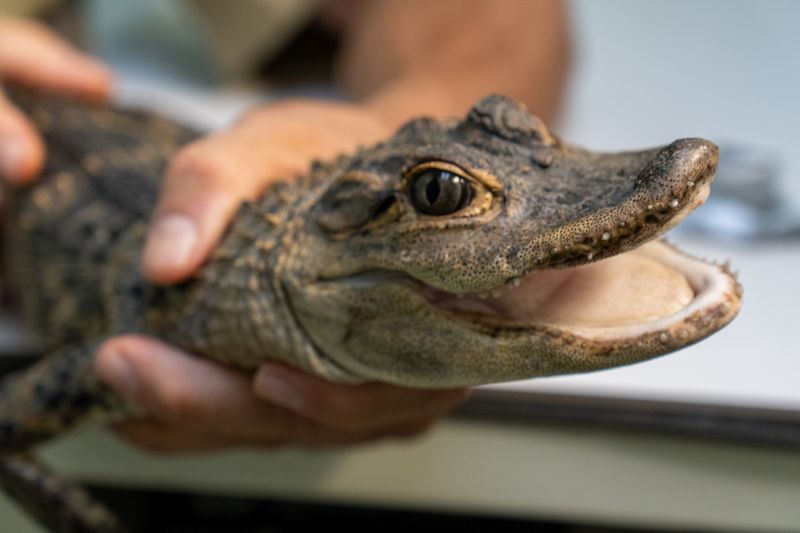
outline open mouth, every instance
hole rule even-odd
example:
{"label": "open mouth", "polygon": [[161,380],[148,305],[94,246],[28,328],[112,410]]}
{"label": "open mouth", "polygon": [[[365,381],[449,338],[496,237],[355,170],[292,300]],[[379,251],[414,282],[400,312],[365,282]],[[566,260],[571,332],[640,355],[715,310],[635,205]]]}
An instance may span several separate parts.
{"label": "open mouth", "polygon": [[681,341],[707,334],[698,330],[709,318],[734,317],[741,288],[727,267],[712,264],[687,256],[662,240],[646,244],[632,251],[598,262],[567,269],[537,271],[527,274],[514,284],[496,291],[491,295],[459,295],[426,286],[421,292],[432,306],[473,322],[497,330],[518,330],[533,327],[543,327],[570,333],[592,340],[615,340],[632,339],[654,333],[670,335]]}
{"label": "open mouth", "polygon": [[[593,343],[622,345],[653,340],[673,348],[695,342],[719,329],[733,319],[738,311],[742,288],[726,265],[716,265],[689,256],[663,241],[645,242],[631,251],[572,267],[535,270],[492,290],[462,295],[422,284],[419,290],[430,305],[493,335],[543,329],[555,335],[565,334]],[[673,227],[705,201],[709,193],[710,175],[707,181],[698,186],[684,206],[661,227],[658,236]]]}
{"label": "open mouth", "polygon": [[[387,261],[354,259],[355,272],[326,271],[312,298],[297,299],[296,307],[304,323],[323,323],[313,313],[321,298],[346,308],[355,318],[315,340],[347,371],[374,379],[427,387],[459,386],[603,369],[638,362],[688,346],[714,333],[734,319],[740,307],[741,287],[727,267],[691,258],[659,238],[707,199],[719,154],[714,144],[700,139],[683,139],[657,150],[601,157],[578,152],[569,155],[577,160],[590,156],[590,164],[603,171],[598,177],[579,175],[587,190],[577,187],[566,170],[561,183],[543,180],[542,185],[576,192],[565,208],[547,195],[531,196],[554,202],[546,224],[534,218],[543,211],[529,208],[530,201],[509,195],[495,216],[465,229],[426,221],[411,232],[398,232],[396,241],[408,246]],[[376,367],[374,350],[359,352],[358,348],[385,345],[384,362],[395,370],[391,373]],[[598,195],[581,204],[590,193]]]}

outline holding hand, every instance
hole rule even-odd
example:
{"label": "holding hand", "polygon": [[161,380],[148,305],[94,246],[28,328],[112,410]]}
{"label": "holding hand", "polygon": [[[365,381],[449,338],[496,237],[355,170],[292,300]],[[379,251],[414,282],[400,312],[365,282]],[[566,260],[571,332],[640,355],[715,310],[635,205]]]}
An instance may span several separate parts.
{"label": "holding hand", "polygon": [[[150,413],[148,420],[122,423],[117,429],[131,441],[149,450],[166,452],[193,451],[244,445],[272,447],[282,445],[324,446],[353,444],[381,438],[417,435],[466,399],[467,389],[439,391],[416,390],[381,384],[354,386],[332,384],[299,371],[273,364],[262,365],[251,384],[250,377],[186,354],[152,339],[129,335],[109,341],[99,350],[97,373],[118,392]],[[329,158],[390,134],[378,119],[357,105],[298,100],[268,105],[251,112],[231,128],[197,141],[180,150],[169,168],[145,248],[142,269],[149,278],[160,283],[175,283],[189,276],[209,255],[241,202],[258,196],[270,183],[307,172],[312,158]]]}
{"label": "holding hand", "polygon": [[[96,360],[98,374],[121,395],[144,409],[150,415],[146,419],[118,424],[118,432],[132,442],[150,450],[177,452],[236,446],[308,445],[313,446],[353,444],[383,437],[415,435],[467,398],[465,390],[420,391],[379,384],[352,386],[336,385],[282,366],[265,365],[252,377],[188,355],[151,338],[125,335],[105,343]],[[268,184],[307,172],[311,158],[328,158],[391,133],[378,119],[357,105],[307,101],[289,101],[266,106],[249,114],[230,129],[194,142],[177,154],[168,171],[145,250],[142,269],[156,283],[175,283],[191,275],[212,250],[241,201],[258,196]],[[113,77],[103,65],[68,45],[42,25],[17,19],[0,18],[0,79],[95,100],[108,98]],[[0,176],[19,184],[35,178],[45,158],[43,142],[30,122],[0,92]]]}
{"label": "holding hand", "polygon": [[434,421],[462,403],[467,397],[467,390],[429,391],[402,388],[380,384],[367,384],[358,386],[336,385],[287,367],[271,364],[262,365],[252,383],[250,377],[181,352],[158,341],[138,336],[125,336],[108,342],[100,352],[97,365],[99,374],[128,400],[142,407],[149,415],[147,419],[120,423],[117,431],[133,443],[150,451],[165,453],[200,451],[239,446],[274,447],[288,445],[316,447],[355,444],[387,437],[411,437],[427,429]]}
{"label": "holding hand", "polygon": [[[40,24],[26,20],[0,17],[0,81],[9,80],[52,91],[97,100],[103,100],[109,97],[112,80],[111,72],[97,61],[75,49]],[[41,168],[44,158],[44,149],[41,139],[30,122],[4,96],[0,90],[0,176],[15,182],[24,182],[34,178]]]}
{"label": "holding hand", "polygon": [[380,120],[359,105],[311,100],[289,100],[262,106],[248,113],[232,127],[189,144],[176,155],[168,169],[145,248],[142,267],[146,276],[157,283],[174,283],[187,277],[203,262],[217,242],[242,201],[257,198],[269,184],[284,179],[290,179],[309,172],[311,159],[330,159],[341,153],[351,151],[361,145],[375,142],[392,133]]}

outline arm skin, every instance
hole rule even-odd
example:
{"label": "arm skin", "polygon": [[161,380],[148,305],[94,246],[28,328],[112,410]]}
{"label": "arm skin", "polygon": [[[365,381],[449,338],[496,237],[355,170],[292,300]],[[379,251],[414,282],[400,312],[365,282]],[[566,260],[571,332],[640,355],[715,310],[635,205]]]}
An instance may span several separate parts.
{"label": "arm skin", "polygon": [[[554,116],[566,75],[568,52],[565,7],[557,0],[461,0],[457,3],[416,0],[340,0],[324,5],[322,16],[343,33],[344,43],[339,59],[337,82],[354,98],[350,104],[298,99],[258,107],[229,128],[188,145],[177,154],[168,170],[143,256],[143,272],[156,283],[174,283],[187,277],[205,260],[241,201],[258,195],[269,183],[304,173],[311,158],[325,158],[386,136],[402,122],[421,113],[441,117],[463,114],[475,100],[489,92],[501,92],[521,100],[546,120]],[[267,363],[251,378],[180,352],[153,339],[125,335],[108,341],[98,352],[96,368],[103,380],[151,414],[146,420],[122,423],[116,428],[126,438],[144,448],[161,452],[199,451],[232,446],[325,446],[359,443],[380,438],[416,435],[466,399],[468,390],[420,391],[379,384],[356,386],[335,385],[285,367]],[[16,38],[0,39],[0,77],[28,80],[47,88],[96,97],[108,95],[108,78],[104,69],[29,23],[0,19],[0,36],[16,32]],[[0,147],[10,138],[17,142],[17,167],[0,151],[0,173],[17,180],[29,179],[41,165],[42,146],[24,118],[6,103],[0,102]],[[62,76],[43,78],[36,63],[28,61],[15,70],[9,66],[10,43],[23,38],[37,54],[69,53],[75,84],[67,87]]]}
{"label": "arm skin", "polygon": [[475,101],[489,93],[498,92],[523,102],[548,125],[554,119],[566,79],[570,46],[565,5],[557,0],[461,0],[457,2],[432,2],[427,0],[354,1],[355,13],[351,13],[338,68],[339,82],[347,91],[395,128],[413,116],[424,114],[443,118],[463,115]]}

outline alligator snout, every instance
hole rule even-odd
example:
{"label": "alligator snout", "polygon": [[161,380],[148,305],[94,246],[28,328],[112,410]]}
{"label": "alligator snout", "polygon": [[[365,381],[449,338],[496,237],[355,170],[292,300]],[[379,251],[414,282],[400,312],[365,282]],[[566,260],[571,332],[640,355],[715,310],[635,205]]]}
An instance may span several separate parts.
{"label": "alligator snout", "polygon": [[663,148],[641,171],[635,180],[634,187],[636,192],[655,199],[662,199],[667,198],[666,202],[672,202],[676,200],[680,202],[698,188],[708,183],[715,173],[719,158],[719,148],[713,143],[701,138],[689,138],[677,140]]}

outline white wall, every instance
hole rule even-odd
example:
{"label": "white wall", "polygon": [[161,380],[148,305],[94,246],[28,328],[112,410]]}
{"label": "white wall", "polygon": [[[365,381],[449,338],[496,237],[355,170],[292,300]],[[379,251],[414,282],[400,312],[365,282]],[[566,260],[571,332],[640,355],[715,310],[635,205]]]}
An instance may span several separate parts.
{"label": "white wall", "polygon": [[789,0],[764,2],[739,0],[679,0],[652,2],[637,0],[575,0],[571,3],[576,43],[576,64],[563,121],[559,129],[566,138],[593,148],[621,149],[660,144],[684,136],[701,136],[720,142],[736,142],[775,150],[782,163],[787,186],[800,202],[800,18],[800,3]]}

